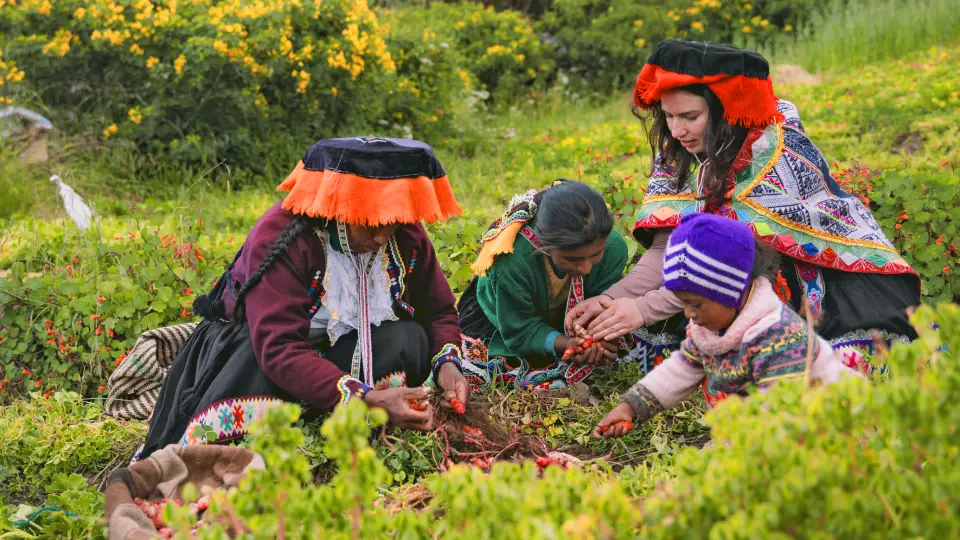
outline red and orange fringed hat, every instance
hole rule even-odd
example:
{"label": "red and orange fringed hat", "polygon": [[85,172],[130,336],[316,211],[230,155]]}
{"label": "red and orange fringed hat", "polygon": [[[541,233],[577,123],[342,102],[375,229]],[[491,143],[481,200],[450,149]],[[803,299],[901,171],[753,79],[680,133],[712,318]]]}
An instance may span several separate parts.
{"label": "red and orange fringed hat", "polygon": [[462,213],[443,168],[429,145],[413,140],[372,137],[323,139],[312,146],[294,170],[277,190],[289,192],[281,206],[293,213],[336,220],[344,223],[373,226],[395,223],[436,222]]}
{"label": "red and orange fringed hat", "polygon": [[706,84],[724,105],[726,122],[750,128],[761,128],[772,123],[784,122],[784,118],[777,108],[778,99],[774,94],[767,61],[758,53],[722,44],[674,40],[665,40],[659,43],[636,79],[634,102],[638,108],[650,109],[660,100],[663,92],[685,86],[696,84]]}

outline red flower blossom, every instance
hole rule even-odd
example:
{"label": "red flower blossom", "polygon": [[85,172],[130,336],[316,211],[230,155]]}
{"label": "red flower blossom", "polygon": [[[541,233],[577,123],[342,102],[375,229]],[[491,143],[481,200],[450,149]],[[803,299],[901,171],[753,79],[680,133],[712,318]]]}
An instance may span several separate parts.
{"label": "red flower blossom", "polygon": [[91,314],[90,319],[96,321],[94,320],[98,320],[102,317],[99,315],[92,315]]}
{"label": "red flower blossom", "polygon": [[942,168],[946,167],[950,162],[949,160],[948,160],[941,162],[940,167]]}
{"label": "red flower blossom", "polygon": [[39,379],[34,383],[35,388],[40,388],[42,384],[42,380],[44,379]]}
{"label": "red flower blossom", "polygon": [[28,376],[32,375],[32,372],[28,370],[24,369],[23,368],[22,373],[23,375]]}
{"label": "red flower blossom", "polygon": [[940,236],[936,241],[936,244],[942,244],[943,240],[944,240],[944,236]]}
{"label": "red flower blossom", "polygon": [[628,175],[624,177],[624,182],[626,182],[632,179],[633,176],[632,175]]}
{"label": "red flower blossom", "polygon": [[945,266],[942,271],[944,274],[949,273],[950,268],[949,264],[948,266]]}
{"label": "red flower blossom", "polygon": [[105,296],[100,296],[96,301],[97,303],[101,303],[105,301],[106,300]]}
{"label": "red flower blossom", "polygon": [[130,239],[136,239],[136,233],[132,232],[129,232],[127,233]]}
{"label": "red flower blossom", "polygon": [[106,390],[107,386],[99,386],[98,389],[99,392],[104,392],[102,391]]}

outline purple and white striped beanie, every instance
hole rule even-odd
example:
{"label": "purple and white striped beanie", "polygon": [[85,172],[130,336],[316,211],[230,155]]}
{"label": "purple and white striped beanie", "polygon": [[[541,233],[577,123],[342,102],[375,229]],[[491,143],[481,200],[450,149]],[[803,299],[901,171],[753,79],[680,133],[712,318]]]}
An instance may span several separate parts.
{"label": "purple and white striped beanie", "polygon": [[749,288],[756,247],[752,232],[748,226],[732,219],[709,213],[696,213],[684,217],[670,237],[665,254],[663,269],[664,287],[673,292],[688,291],[730,307],[739,308]]}

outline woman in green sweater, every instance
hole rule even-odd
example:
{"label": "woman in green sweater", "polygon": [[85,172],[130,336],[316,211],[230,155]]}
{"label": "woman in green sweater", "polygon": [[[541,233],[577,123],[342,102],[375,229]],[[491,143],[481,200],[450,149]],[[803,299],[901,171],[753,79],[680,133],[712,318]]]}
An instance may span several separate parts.
{"label": "woman in green sweater", "polygon": [[[519,387],[558,388],[583,380],[595,366],[617,358],[618,342],[604,342],[583,348],[585,336],[568,336],[563,333],[565,312],[583,300],[602,293],[621,278],[628,255],[625,241],[613,228],[614,221],[601,195],[584,183],[559,180],[540,192],[530,191],[514,198],[505,214],[494,223],[484,235],[481,253],[473,268],[477,276],[464,292],[458,305],[465,354],[464,375],[475,388],[493,382],[516,383]],[[576,352],[563,358],[568,348]]]}

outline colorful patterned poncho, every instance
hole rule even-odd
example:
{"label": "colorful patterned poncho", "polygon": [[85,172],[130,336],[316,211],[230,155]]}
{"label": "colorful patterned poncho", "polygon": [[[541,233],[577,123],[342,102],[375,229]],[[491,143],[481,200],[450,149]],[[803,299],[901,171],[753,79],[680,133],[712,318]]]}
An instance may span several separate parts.
{"label": "colorful patterned poncho", "polygon": [[697,195],[703,167],[684,185],[678,186],[675,167],[658,156],[634,229],[635,239],[649,246],[654,229],[677,227],[683,215],[704,211],[722,214],[749,225],[758,239],[782,254],[803,262],[848,272],[883,274],[916,274],[887,238],[868,209],[859,199],[844,192],[831,176],[824,156],[805,134],[796,106],[781,99],[776,107],[785,117],[784,123],[772,123],[761,129],[751,128],[727,178],[728,202],[720,208],[706,207]]}

